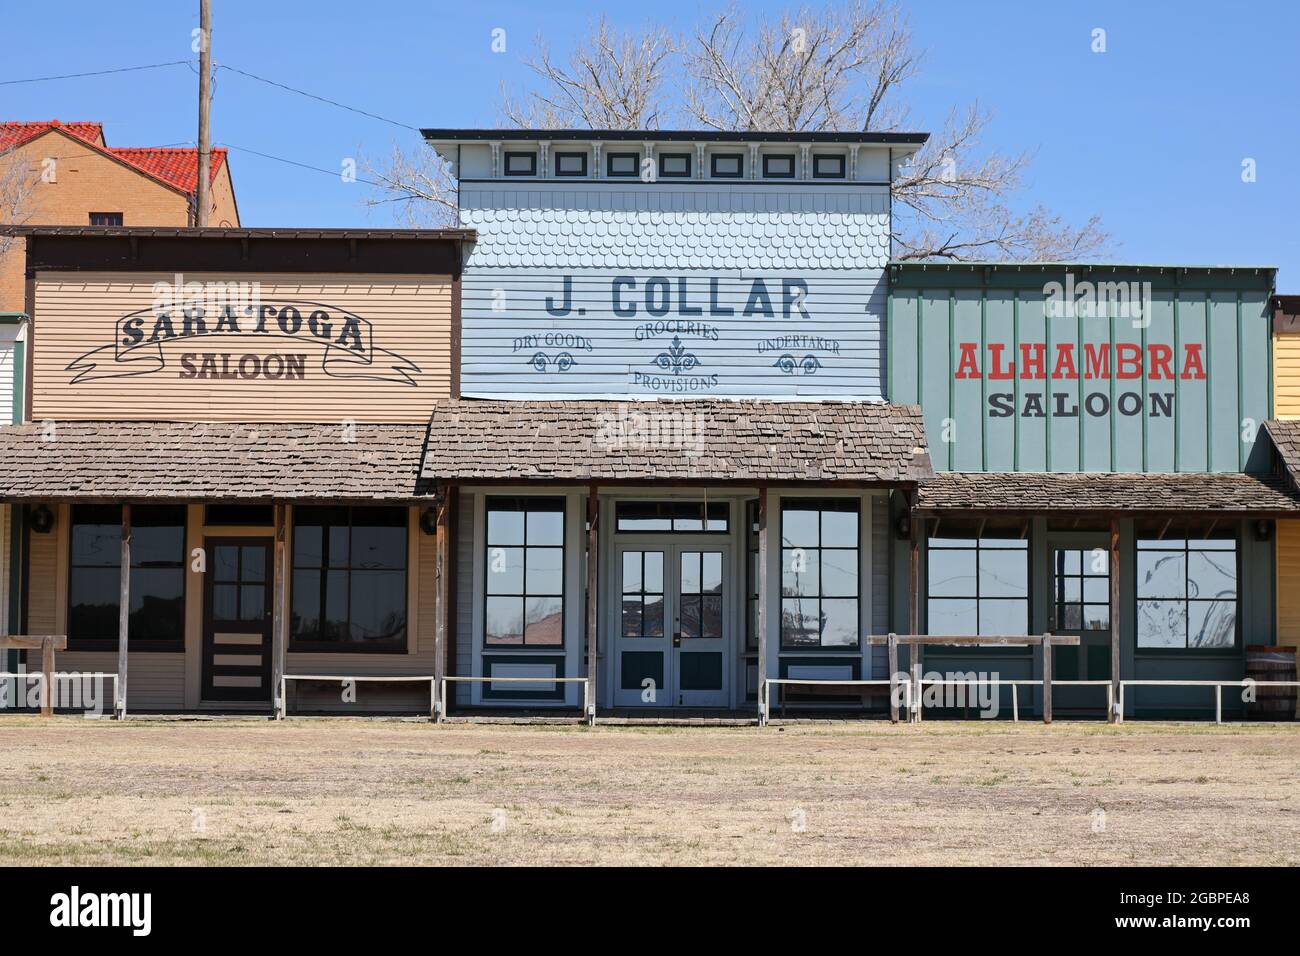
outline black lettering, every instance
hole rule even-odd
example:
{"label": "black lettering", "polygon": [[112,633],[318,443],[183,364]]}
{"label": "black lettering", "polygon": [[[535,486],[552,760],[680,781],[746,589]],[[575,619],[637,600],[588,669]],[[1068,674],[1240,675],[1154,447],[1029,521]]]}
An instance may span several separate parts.
{"label": "black lettering", "polygon": [[1009,417],[1014,414],[1014,395],[1010,393],[990,393],[988,397],[989,411],[989,417],[996,418]]}

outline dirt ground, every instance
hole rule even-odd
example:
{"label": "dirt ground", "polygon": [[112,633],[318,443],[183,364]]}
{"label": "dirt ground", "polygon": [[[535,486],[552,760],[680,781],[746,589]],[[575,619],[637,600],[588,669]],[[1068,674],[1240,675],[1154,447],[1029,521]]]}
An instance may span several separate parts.
{"label": "dirt ground", "polygon": [[1300,864],[1300,726],[1127,725],[927,723],[918,727],[883,723],[757,728],[613,728],[446,725],[393,721],[101,721],[8,717],[0,722],[0,864],[732,864]]}

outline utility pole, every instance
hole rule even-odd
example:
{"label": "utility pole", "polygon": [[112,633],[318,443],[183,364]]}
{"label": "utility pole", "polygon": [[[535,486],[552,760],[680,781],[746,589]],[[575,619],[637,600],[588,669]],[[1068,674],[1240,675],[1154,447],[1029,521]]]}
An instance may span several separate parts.
{"label": "utility pole", "polygon": [[211,49],[212,39],[211,16],[211,0],[200,0],[200,40],[198,161],[195,219],[195,226],[207,227],[210,204],[209,191],[210,167],[211,163],[210,154]]}

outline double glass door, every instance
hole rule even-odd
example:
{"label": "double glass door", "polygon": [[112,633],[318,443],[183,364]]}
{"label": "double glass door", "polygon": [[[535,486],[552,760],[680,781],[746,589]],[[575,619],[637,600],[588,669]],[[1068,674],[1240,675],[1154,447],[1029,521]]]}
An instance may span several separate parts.
{"label": "double glass door", "polygon": [[621,707],[725,707],[728,703],[730,624],[728,555],[724,547],[648,542],[618,546],[617,553],[613,632],[615,653],[615,703]]}

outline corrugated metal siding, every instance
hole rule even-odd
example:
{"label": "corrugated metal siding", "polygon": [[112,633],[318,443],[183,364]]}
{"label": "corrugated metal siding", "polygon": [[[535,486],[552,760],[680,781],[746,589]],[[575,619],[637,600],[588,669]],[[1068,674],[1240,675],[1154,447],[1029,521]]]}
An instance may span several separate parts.
{"label": "corrugated metal siding", "polygon": [[[344,310],[368,321],[374,337],[365,342],[371,363],[338,360],[348,353],[330,350],[328,372],[322,340],[305,333],[293,336],[247,332],[174,339],[149,356],[143,347],[127,353],[135,362],[114,362],[113,345],[118,321],[130,313],[152,309],[154,282],[172,282],[175,277],[158,274],[45,274],[37,278],[33,414],[39,418],[86,419],[93,418],[246,421],[426,421],[433,401],[450,394],[451,280],[428,276],[238,275],[185,274],[185,282],[236,281],[260,283],[260,300],[266,304],[294,302],[302,310],[317,302],[335,315]],[[304,378],[182,378],[184,353],[230,353],[236,369],[241,355],[303,355]],[[78,370],[93,362],[96,369],[74,385]],[[146,311],[145,339],[153,329],[153,314]],[[190,359],[201,370],[201,358]],[[96,377],[105,371],[117,377]]]}
{"label": "corrugated metal siding", "polygon": [[[1269,329],[1266,291],[1254,288],[1154,289],[1150,324],[1144,328],[1127,318],[1048,316],[1042,288],[915,288],[896,283],[891,291],[889,400],[922,404],[935,467],[955,471],[1111,471],[1124,472],[1237,471],[1262,464],[1252,436],[1269,414]],[[1061,344],[1069,347],[1080,375],[1074,379],[1022,378],[1020,346],[1044,344],[1047,374],[1055,370]],[[1123,344],[1141,350],[1144,371],[1139,379],[1117,379],[1116,346]],[[1110,346],[1110,376],[1090,379],[1084,375],[1084,347]],[[1168,347],[1175,379],[1151,375],[1150,346]],[[1003,368],[1015,360],[1015,375],[993,380],[989,345],[1003,345]],[[1182,377],[1190,345],[1199,347],[1206,378]],[[963,345],[974,346],[980,374],[961,376]],[[1172,406],[1171,416],[1156,406],[1157,396]]]}

